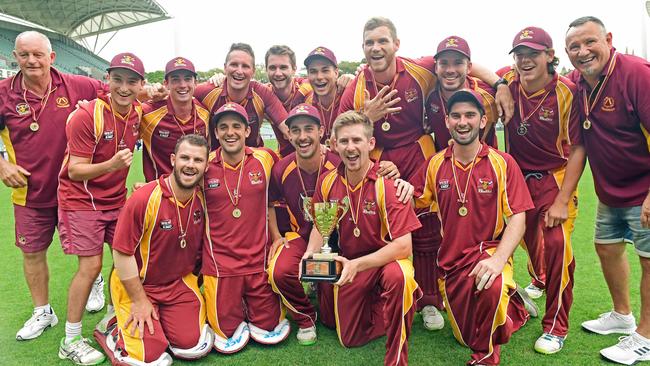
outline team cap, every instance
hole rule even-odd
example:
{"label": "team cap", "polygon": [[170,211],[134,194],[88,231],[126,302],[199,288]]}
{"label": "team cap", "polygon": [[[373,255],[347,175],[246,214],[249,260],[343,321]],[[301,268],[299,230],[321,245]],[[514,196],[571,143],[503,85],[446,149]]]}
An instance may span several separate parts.
{"label": "team cap", "polygon": [[447,104],[447,113],[449,114],[454,104],[462,102],[469,102],[475,105],[481,112],[481,114],[485,114],[485,110],[482,102],[483,98],[476,91],[468,89],[463,89],[456,92],[448,99]]}
{"label": "team cap", "polygon": [[220,118],[224,115],[229,113],[238,115],[243,121],[248,126],[248,116],[246,111],[244,107],[237,103],[228,102],[218,109],[216,113],[212,119],[213,126],[216,126]]}
{"label": "team cap", "polygon": [[145,78],[145,70],[141,59],[132,53],[126,52],[128,53],[120,53],[113,57],[107,70],[109,72],[114,69],[120,68],[130,70],[136,73],[143,79]]}
{"label": "team cap", "polygon": [[173,72],[180,70],[184,70],[189,72],[196,76],[196,72],[193,63],[189,60],[185,58],[181,57],[176,57],[171,60],[167,62],[165,69],[165,73],[164,77],[165,79]]}
{"label": "team cap", "polygon": [[286,120],[285,119],[285,124],[290,128],[292,121],[302,116],[310,118],[320,126],[321,124],[319,111],[313,106],[308,104],[303,103],[295,107],[290,111]]}
{"label": "team cap", "polygon": [[313,60],[317,58],[323,58],[330,62],[336,67],[338,67],[338,63],[336,57],[333,52],[329,49],[321,46],[322,47],[318,47],[311,51],[304,61],[304,64],[307,68]]}
{"label": "team cap", "polygon": [[522,46],[528,47],[538,51],[542,51],[553,48],[553,44],[552,39],[548,33],[542,29],[537,27],[528,27],[518,32],[514,39],[512,44],[512,48],[509,53],[512,53],[517,47]]}
{"label": "team cap", "polygon": [[436,54],[433,57],[437,59],[439,55],[443,52],[448,51],[454,51],[460,53],[465,56],[469,59],[471,59],[471,52],[468,44],[466,40],[460,37],[456,36],[449,36],[439,43]]}

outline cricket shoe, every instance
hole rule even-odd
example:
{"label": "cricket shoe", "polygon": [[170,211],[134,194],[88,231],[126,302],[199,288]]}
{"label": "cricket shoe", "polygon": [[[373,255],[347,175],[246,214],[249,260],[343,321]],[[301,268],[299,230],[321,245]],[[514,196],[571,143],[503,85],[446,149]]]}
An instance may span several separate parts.
{"label": "cricket shoe", "polygon": [[58,324],[58,318],[51,307],[49,312],[43,309],[34,310],[30,319],[25,322],[23,327],[17,332],[16,337],[17,340],[28,340],[36,338],[42,334],[44,330],[49,327],[53,327]]}
{"label": "cricket shoe", "polygon": [[80,336],[75,336],[68,344],[65,340],[65,337],[61,339],[58,355],[60,359],[70,359],[74,364],[85,366],[96,365],[105,361],[105,355],[95,349],[90,345],[91,341]]}
{"label": "cricket shoe", "polygon": [[96,279],[93,283],[85,308],[87,312],[93,313],[101,311],[105,306],[104,283],[103,277],[100,273]]}
{"label": "cricket shoe", "polygon": [[422,318],[424,327],[428,330],[441,330],[444,326],[444,319],[439,310],[435,306],[431,305],[427,305],[422,308],[421,313]]}
{"label": "cricket shoe", "polygon": [[636,323],[633,314],[624,315],[612,311],[605,313],[601,314],[598,319],[590,320],[586,321],[581,324],[583,328],[589,331],[600,334],[605,335],[614,333],[631,334],[636,330]]}
{"label": "cricket shoe", "polygon": [[601,350],[600,353],[604,358],[621,364],[630,365],[640,361],[650,361],[650,342],[642,337],[637,333],[635,332],[630,335],[620,337],[618,344]]}

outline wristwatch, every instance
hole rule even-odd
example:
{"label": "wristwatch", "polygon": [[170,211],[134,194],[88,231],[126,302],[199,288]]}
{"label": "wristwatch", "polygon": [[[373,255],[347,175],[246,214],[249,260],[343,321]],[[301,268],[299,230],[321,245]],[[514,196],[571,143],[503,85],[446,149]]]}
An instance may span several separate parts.
{"label": "wristwatch", "polygon": [[495,91],[497,89],[499,85],[508,85],[508,81],[504,78],[499,78],[492,86],[492,87]]}

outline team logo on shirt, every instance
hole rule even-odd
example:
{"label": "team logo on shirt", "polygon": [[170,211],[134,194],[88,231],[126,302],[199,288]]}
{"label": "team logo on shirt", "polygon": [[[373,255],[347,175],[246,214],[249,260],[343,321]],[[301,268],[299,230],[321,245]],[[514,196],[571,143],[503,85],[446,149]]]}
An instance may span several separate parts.
{"label": "team logo on shirt", "polygon": [[166,130],[159,130],[158,133],[159,137],[162,138],[168,138],[170,135],[170,131]]}
{"label": "team logo on shirt", "polygon": [[256,172],[249,172],[249,179],[251,184],[254,185],[260,184],[263,183],[262,176],[262,172],[260,171]]}
{"label": "team logo on shirt", "polygon": [[56,98],[56,104],[58,108],[66,108],[70,106],[69,100],[65,97],[64,96]]}
{"label": "team logo on shirt", "polygon": [[17,240],[20,245],[26,245],[27,241],[25,236],[21,234],[19,236],[18,234]]}
{"label": "team logo on shirt", "polygon": [[430,106],[432,112],[434,113],[438,113],[440,109],[440,106],[436,105],[438,104],[431,103]]}
{"label": "team logo on shirt", "polygon": [[409,89],[407,89],[404,94],[405,94],[405,98],[408,103],[410,103],[418,99],[418,95],[417,91],[413,88]]}
{"label": "team logo on shirt", "polygon": [[363,205],[363,213],[367,215],[376,215],[376,203],[377,202],[373,201],[364,200]]}
{"label": "team logo on shirt", "polygon": [[540,120],[549,122],[553,120],[554,115],[554,111],[555,110],[543,107],[542,107],[541,106],[540,111],[538,116]]}
{"label": "team logo on shirt", "polygon": [[533,37],[534,31],[527,29],[526,29],[522,31],[521,34],[519,38],[522,39],[532,39]]}
{"label": "team logo on shirt", "polygon": [[20,116],[29,115],[30,113],[30,108],[28,104],[26,103],[20,103],[16,105],[16,111]]}
{"label": "team logo on shirt", "polygon": [[488,178],[479,178],[478,183],[478,192],[484,194],[489,194],[493,192],[493,183],[492,179]]}
{"label": "team logo on shirt", "polygon": [[442,179],[438,181],[439,190],[446,190],[450,189],[450,181],[447,179]]}
{"label": "team logo on shirt", "polygon": [[114,139],[114,131],[112,130],[108,130],[110,131],[105,131],[103,132],[103,136],[104,140],[108,140],[109,141]]}
{"label": "team logo on shirt", "polygon": [[221,186],[220,180],[217,178],[212,178],[207,180],[207,188],[210,189],[215,189]]}
{"label": "team logo on shirt", "polygon": [[172,230],[173,226],[172,221],[171,219],[165,219],[160,221],[160,229],[163,230],[167,231]]}
{"label": "team logo on shirt", "polygon": [[601,108],[602,111],[611,112],[615,111],[615,101],[613,97],[608,96],[603,99],[603,104]]}
{"label": "team logo on shirt", "polygon": [[196,224],[200,223],[202,219],[203,215],[201,210],[199,209],[197,209],[193,214],[193,223]]}

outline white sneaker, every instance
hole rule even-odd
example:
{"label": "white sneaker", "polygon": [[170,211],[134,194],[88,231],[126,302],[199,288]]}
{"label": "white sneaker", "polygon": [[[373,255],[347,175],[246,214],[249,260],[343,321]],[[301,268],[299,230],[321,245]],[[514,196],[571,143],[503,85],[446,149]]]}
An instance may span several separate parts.
{"label": "white sneaker", "polygon": [[115,317],[115,312],[114,307],[109,307],[113,310],[107,311],[103,318],[98,322],[95,328],[97,330],[102,333],[106,334],[108,330],[109,326],[109,325]]}
{"label": "white sneaker", "polygon": [[69,343],[65,343],[65,337],[61,340],[58,354],[60,359],[68,359],[78,365],[96,365],[103,362],[105,360],[105,356],[90,345],[91,340],[77,336]]}
{"label": "white sneaker", "polygon": [[30,319],[25,322],[23,327],[17,332],[16,337],[17,340],[28,340],[36,338],[42,334],[44,330],[49,327],[53,327],[58,323],[58,319],[52,308],[50,308],[50,312],[46,312],[44,309],[34,310]]}
{"label": "white sneaker", "polygon": [[534,348],[538,353],[550,355],[559,352],[563,348],[565,337],[556,336],[549,333],[543,333],[537,340],[535,343]]}
{"label": "white sneaker", "polygon": [[636,329],[636,324],[634,316],[631,313],[630,316],[624,316],[613,311],[601,314],[598,319],[586,321],[581,324],[584,329],[596,333],[605,335],[613,333],[632,334]]}
{"label": "white sneaker", "polygon": [[619,344],[604,349],[600,351],[601,355],[609,360],[626,365],[631,365],[639,361],[650,361],[650,342],[643,339],[635,332],[628,336],[623,336],[619,338]]}
{"label": "white sneaker", "polygon": [[524,289],[528,295],[531,299],[537,299],[543,296],[544,292],[544,289],[539,288],[532,283],[531,283]]}
{"label": "white sneaker", "polygon": [[316,343],[317,339],[316,326],[311,326],[313,327],[303,328],[299,328],[296,336],[299,344],[302,345],[307,346],[312,345]]}
{"label": "white sneaker", "polygon": [[517,294],[522,298],[524,305],[525,308],[529,314],[532,318],[537,318],[539,314],[539,309],[537,305],[529,296],[526,291],[521,288],[522,287],[517,286],[516,289]]}
{"label": "white sneaker", "polygon": [[101,311],[105,306],[104,283],[103,277],[100,273],[94,282],[86,304],[85,309],[89,312],[93,313]]}
{"label": "white sneaker", "polygon": [[441,330],[444,326],[444,319],[439,311],[435,306],[431,305],[425,305],[421,311],[421,315],[423,320],[423,324],[426,329],[431,330]]}

